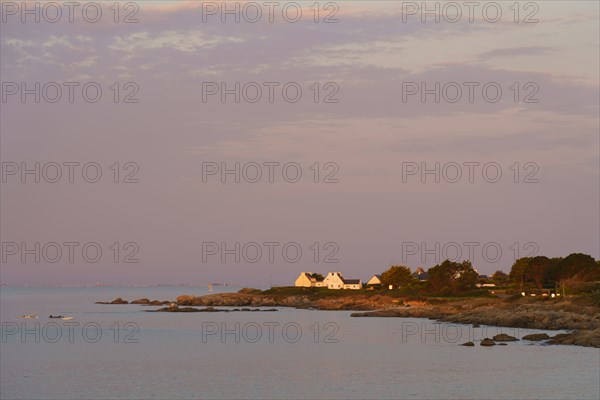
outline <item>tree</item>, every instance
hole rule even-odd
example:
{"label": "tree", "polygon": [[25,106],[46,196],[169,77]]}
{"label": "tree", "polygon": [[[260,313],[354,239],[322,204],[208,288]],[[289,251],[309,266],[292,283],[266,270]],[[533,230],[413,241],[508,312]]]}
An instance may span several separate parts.
{"label": "tree", "polygon": [[387,270],[381,274],[381,282],[384,287],[388,287],[389,285],[393,285],[393,287],[398,287],[407,285],[414,282],[415,280],[411,273],[410,269],[405,266],[399,265],[397,266],[392,266]]}
{"label": "tree", "polygon": [[491,277],[494,283],[501,285],[505,284],[510,280],[509,275],[500,270],[497,270]]}
{"label": "tree", "polygon": [[323,281],[324,279],[323,275],[322,275],[318,273],[313,273],[310,275],[313,279],[314,278],[318,281]]}
{"label": "tree", "polygon": [[556,276],[557,280],[573,279],[581,281],[591,281],[600,280],[600,269],[598,264],[594,258],[588,255],[580,253],[573,253],[566,257],[562,261],[558,266],[558,270]]}
{"label": "tree", "polygon": [[443,262],[433,267],[428,270],[432,291],[438,293],[445,292],[455,294],[461,291],[468,290],[475,288],[478,280],[478,274],[472,266],[471,262],[467,260],[462,262],[453,262],[448,259]]}
{"label": "tree", "polygon": [[551,261],[548,257],[542,256],[536,256],[531,259],[528,266],[525,271],[525,282],[533,281],[539,289],[542,289],[544,283],[547,283],[549,275],[551,265]]}
{"label": "tree", "polygon": [[509,275],[510,278],[514,283],[522,285],[525,281],[525,273],[527,268],[528,268],[531,257],[524,257],[517,259],[511,268]]}

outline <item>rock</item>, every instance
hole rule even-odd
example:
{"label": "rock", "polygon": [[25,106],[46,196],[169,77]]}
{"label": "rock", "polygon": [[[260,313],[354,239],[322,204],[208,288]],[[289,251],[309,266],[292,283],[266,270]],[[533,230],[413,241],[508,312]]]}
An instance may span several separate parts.
{"label": "rock", "polygon": [[196,298],[197,297],[186,295],[180,295],[182,296],[178,296],[176,300],[179,305],[192,305],[194,302]]}
{"label": "rock", "polygon": [[262,291],[258,289],[250,288],[244,288],[240,290],[236,293],[245,294],[249,294],[251,295],[258,294],[262,293]]}
{"label": "rock", "polygon": [[196,308],[190,307],[181,307],[174,306],[176,307],[167,307],[155,310],[146,310],[149,312],[201,312],[202,310]]}
{"label": "rock", "polygon": [[544,333],[538,333],[536,334],[531,334],[527,335],[522,338],[524,340],[534,341],[538,341],[550,339],[550,337],[548,334]]}
{"label": "rock", "polygon": [[202,309],[191,307],[180,307],[177,305],[166,307],[160,309],[154,310],[145,310],[151,312],[176,312],[174,313],[181,312],[226,312],[235,311],[258,312],[268,312],[279,311],[276,309],[268,309],[264,310],[258,309],[247,309],[249,308],[241,309],[235,309],[231,310],[225,309],[219,309],[212,307],[207,307]]}
{"label": "rock", "polygon": [[124,300],[120,297],[116,299],[109,303],[112,304],[128,304],[128,301]]}
{"label": "rock", "polygon": [[503,342],[502,342],[497,345],[503,346],[507,346],[507,344]]}
{"label": "rock", "polygon": [[473,342],[467,342],[462,344],[461,345],[461,346],[465,346],[470,347],[475,346]]}
{"label": "rock", "polygon": [[503,342],[517,341],[519,340],[515,337],[511,336],[507,334],[502,333],[502,334],[495,335],[493,338],[494,341]]}
{"label": "rock", "polygon": [[473,323],[472,326],[474,328],[478,328],[481,326],[479,324],[475,323]]}
{"label": "rock", "polygon": [[150,300],[146,298],[142,298],[142,299],[133,300],[130,304],[149,304],[150,302]]}
{"label": "rock", "polygon": [[488,338],[484,338],[480,343],[481,346],[493,346],[497,344],[494,341],[494,340]]}
{"label": "rock", "polygon": [[559,334],[551,338],[548,342],[550,344],[575,345],[590,347],[600,348],[600,329],[596,329],[594,330],[585,330],[564,334]]}

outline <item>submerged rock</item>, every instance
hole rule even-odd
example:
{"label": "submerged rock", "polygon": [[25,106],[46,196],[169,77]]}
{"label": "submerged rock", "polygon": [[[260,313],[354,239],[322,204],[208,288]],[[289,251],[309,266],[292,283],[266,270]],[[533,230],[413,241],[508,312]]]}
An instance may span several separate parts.
{"label": "submerged rock", "polygon": [[499,342],[505,342],[518,341],[518,339],[517,338],[504,333],[503,333],[493,336],[493,340]]}
{"label": "submerged rock", "polygon": [[540,341],[550,339],[550,337],[548,334],[544,333],[538,333],[536,334],[531,334],[527,335],[522,338],[523,340],[534,341]]}
{"label": "submerged rock", "polygon": [[467,342],[462,344],[461,345],[461,346],[465,346],[470,347],[475,346],[473,342]]}
{"label": "submerged rock", "polygon": [[480,343],[481,346],[492,346],[496,345],[495,341],[489,338],[484,338]]}

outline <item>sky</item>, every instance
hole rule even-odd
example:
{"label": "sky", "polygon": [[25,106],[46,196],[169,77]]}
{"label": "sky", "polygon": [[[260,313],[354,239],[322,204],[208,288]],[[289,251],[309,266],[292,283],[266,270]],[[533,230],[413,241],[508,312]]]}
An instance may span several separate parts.
{"label": "sky", "polygon": [[482,275],[509,269],[516,258],[530,255],[563,256],[580,251],[600,259],[599,98],[599,4],[593,1],[486,2],[479,2],[472,11],[462,2],[426,2],[435,15],[426,13],[417,2],[385,1],[279,2],[271,7],[268,2],[226,2],[234,14],[226,14],[221,2],[177,1],[120,2],[118,15],[112,2],[96,2],[73,10],[71,23],[67,5],[38,7],[39,19],[21,9],[21,3],[2,1],[0,30],[2,97],[0,116],[2,284],[14,285],[149,284],[205,284],[216,281],[251,286],[290,285],[301,271],[341,271],[345,277],[366,279],[396,264],[428,268],[445,259],[470,260]]}

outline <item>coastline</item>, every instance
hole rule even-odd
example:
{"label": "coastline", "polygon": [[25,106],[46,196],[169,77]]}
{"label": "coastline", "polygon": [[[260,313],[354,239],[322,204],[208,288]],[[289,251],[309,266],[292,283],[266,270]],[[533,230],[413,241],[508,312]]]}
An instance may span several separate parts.
{"label": "coastline", "polygon": [[[321,310],[343,310],[354,311],[350,317],[411,318],[426,318],[442,322],[517,328],[549,330],[567,330],[575,332],[556,335],[546,343],[553,344],[569,344],[590,347],[600,348],[600,309],[582,298],[574,298],[544,301],[540,299],[521,298],[517,299],[489,297],[481,298],[425,298],[415,299],[393,296],[388,292],[322,291],[280,288],[263,291],[246,288],[236,293],[223,293],[200,296],[180,295],[174,303],[178,306],[192,307],[196,306],[215,307],[286,307]],[[165,301],[149,301],[141,299],[145,301],[135,300],[129,304],[155,305],[170,303]],[[118,299],[111,304],[126,304],[126,300]]]}

